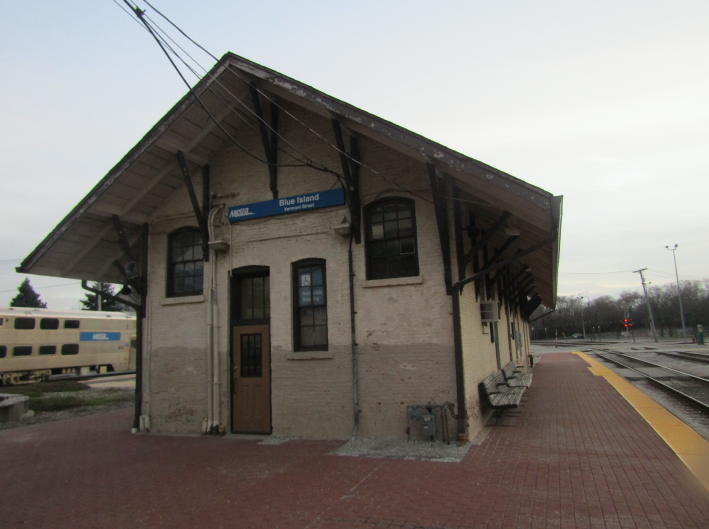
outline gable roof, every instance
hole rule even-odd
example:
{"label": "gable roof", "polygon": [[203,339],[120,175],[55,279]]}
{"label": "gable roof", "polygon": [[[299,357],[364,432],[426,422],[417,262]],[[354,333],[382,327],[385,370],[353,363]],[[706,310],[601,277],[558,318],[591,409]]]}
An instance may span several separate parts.
{"label": "gable roof", "polygon": [[[188,92],[97,184],[23,261],[17,272],[119,283],[124,281],[112,264],[123,255],[112,222],[112,215],[120,215],[129,244],[136,245],[142,222],[147,222],[168,196],[183,183],[174,154],[181,149],[190,165],[202,166],[229,140],[196,101],[192,92]],[[210,110],[223,127],[235,129],[239,128],[239,119],[212,92],[212,87],[226,86],[241,99],[248,97],[249,82],[280,100],[291,102],[328,119],[335,117],[352,132],[372,139],[422,162],[434,164],[439,172],[450,175],[462,189],[483,201],[512,212],[521,225],[526,247],[538,242],[555,231],[560,233],[562,199],[508,174],[355,107],[286,76],[228,52],[220,60],[193,89]],[[542,285],[540,293],[545,304],[555,305],[557,271],[560,242],[559,236],[555,243],[529,257],[536,281]],[[481,223],[489,226],[495,219],[491,217]]]}

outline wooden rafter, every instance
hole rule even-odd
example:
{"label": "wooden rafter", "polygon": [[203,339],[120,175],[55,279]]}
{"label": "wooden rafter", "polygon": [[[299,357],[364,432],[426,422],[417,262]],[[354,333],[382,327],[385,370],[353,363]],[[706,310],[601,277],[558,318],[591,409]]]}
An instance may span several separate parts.
{"label": "wooden rafter", "polygon": [[346,151],[340,123],[337,119],[332,119],[331,122],[345,182],[345,191],[347,195],[347,202],[350,210],[353,235],[354,240],[358,245],[361,241],[361,205],[359,193],[359,164],[352,162],[351,158],[357,159],[359,154],[357,140],[354,136],[350,136],[350,155]]}
{"label": "wooden rafter", "polygon": [[429,163],[427,166],[431,191],[433,200],[442,254],[444,269],[444,278],[447,295],[452,295],[452,279],[451,264],[450,245],[446,204],[440,193],[440,180],[436,173],[435,165]]}
{"label": "wooden rafter", "polygon": [[260,133],[268,165],[270,179],[269,186],[272,193],[273,199],[278,199],[278,193],[277,179],[278,169],[277,162],[278,142],[278,137],[277,133],[278,125],[278,107],[275,103],[271,103],[270,108],[271,116],[270,130],[271,128],[270,139],[260,102],[259,94],[255,84],[252,82],[249,87],[254,108],[257,118]]}

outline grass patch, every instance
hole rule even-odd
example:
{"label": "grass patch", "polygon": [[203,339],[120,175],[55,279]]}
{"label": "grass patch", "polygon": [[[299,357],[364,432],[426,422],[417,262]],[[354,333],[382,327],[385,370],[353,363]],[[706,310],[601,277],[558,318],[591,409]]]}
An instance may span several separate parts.
{"label": "grass patch", "polygon": [[67,380],[53,382],[43,382],[13,386],[0,387],[0,393],[24,395],[29,397],[29,408],[36,412],[55,412],[68,410],[76,408],[113,405],[133,402],[135,397],[132,390],[115,388],[93,388],[80,382]]}
{"label": "grass patch", "polygon": [[4,386],[0,387],[0,393],[28,395],[31,399],[41,397],[46,393],[60,393],[84,391],[91,389],[89,386],[80,382],[67,380],[52,382],[42,382],[18,385],[16,386]]}

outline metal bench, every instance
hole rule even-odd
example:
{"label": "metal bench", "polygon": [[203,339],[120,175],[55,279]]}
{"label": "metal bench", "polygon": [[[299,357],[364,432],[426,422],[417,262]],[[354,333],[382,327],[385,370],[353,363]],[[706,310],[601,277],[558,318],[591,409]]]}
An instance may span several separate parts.
{"label": "metal bench", "polygon": [[501,417],[505,410],[519,407],[525,390],[523,387],[510,387],[506,385],[504,377],[501,371],[497,371],[484,379],[481,384],[481,389],[484,397],[490,406],[494,411],[497,418]]}
{"label": "metal bench", "polygon": [[516,366],[513,362],[509,362],[502,370],[506,385],[510,387],[515,387],[530,388],[532,381],[532,375],[523,373],[523,372],[516,370]]}

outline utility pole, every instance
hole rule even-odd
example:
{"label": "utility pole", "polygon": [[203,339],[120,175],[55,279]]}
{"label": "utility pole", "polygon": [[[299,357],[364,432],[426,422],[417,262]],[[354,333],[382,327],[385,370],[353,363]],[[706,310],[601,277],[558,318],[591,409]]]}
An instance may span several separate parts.
{"label": "utility pole", "polygon": [[659,342],[658,341],[656,334],[655,326],[654,321],[652,314],[651,308],[647,294],[646,284],[645,283],[643,273],[648,268],[644,268],[633,272],[635,273],[639,273],[641,278],[641,282],[643,289],[645,299],[648,309],[649,316],[650,320],[653,337],[655,342]]}
{"label": "utility pole", "polygon": [[[578,299],[581,300],[581,307],[582,325],[584,341],[586,338],[585,324],[583,306],[583,301],[584,297],[580,295],[579,294]],[[580,294],[589,293],[587,292],[583,292]]]}
{"label": "utility pole", "polygon": [[673,255],[676,276],[676,280],[678,289],[678,295],[681,317],[683,333],[683,338],[686,338],[685,320],[683,312],[683,308],[681,296],[681,292],[680,283],[678,277],[677,267],[676,260],[676,254],[675,252],[678,246],[676,243],[672,249],[667,246],[665,248],[672,251]]}
{"label": "utility pole", "polygon": [[[97,295],[97,311],[102,311],[102,295],[98,294]],[[99,281],[98,286],[98,290],[102,292],[103,292],[103,283]]]}

